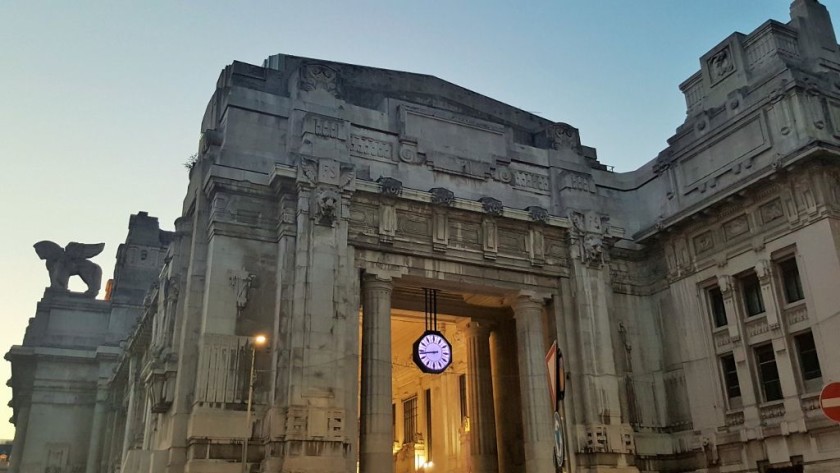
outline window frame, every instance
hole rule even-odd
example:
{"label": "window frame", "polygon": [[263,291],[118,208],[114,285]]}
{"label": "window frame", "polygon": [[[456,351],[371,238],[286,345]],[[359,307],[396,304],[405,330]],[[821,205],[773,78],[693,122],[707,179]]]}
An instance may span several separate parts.
{"label": "window frame", "polygon": [[[705,295],[708,309],[711,318],[713,332],[724,328],[728,326],[728,322],[724,299],[723,293],[718,285],[712,285],[704,288]],[[720,305],[719,307],[722,311],[722,318],[723,324],[719,324],[716,300],[716,296],[712,293],[718,293],[720,297]]]}
{"label": "window frame", "polygon": [[[779,287],[783,301],[786,306],[800,303],[805,300],[805,292],[802,283],[801,273],[799,270],[799,264],[794,254],[783,258],[778,259],[775,263],[778,273],[778,279]],[[789,283],[786,275],[791,274],[789,273],[791,263],[793,272],[795,272],[795,278],[794,289],[798,298],[791,300],[789,290]]]}
{"label": "window frame", "polygon": [[[780,401],[784,399],[784,393],[778,369],[778,364],[774,348],[772,342],[753,346],[752,348],[756,369],[755,371],[760,389],[761,395],[761,399],[766,403]],[[771,399],[768,395],[768,385],[777,385],[778,392],[778,396]],[[769,369],[772,362],[772,369],[775,373],[775,379],[765,379],[765,368]],[[762,361],[760,355],[767,349],[771,359]]]}
{"label": "window frame", "polygon": [[412,443],[415,441],[415,437],[417,433],[418,403],[418,395],[413,395],[402,400],[403,412],[403,444]]}
{"label": "window frame", "polygon": [[[791,335],[792,341],[792,345],[796,353],[799,378],[805,392],[815,392],[820,390],[823,384],[822,368],[819,358],[819,351],[816,346],[816,341],[812,330],[808,329]],[[801,340],[805,337],[810,338],[812,347],[808,349],[808,353],[813,353],[816,364],[816,370],[817,376],[806,377],[806,368],[804,365],[804,358]],[[815,370],[809,370],[812,374]]]}
{"label": "window frame", "polygon": [[[734,358],[734,354],[731,352],[719,355],[719,367],[723,383],[724,394],[728,405],[730,409],[742,407],[742,398],[743,394],[741,390],[737,367],[737,362]],[[729,382],[728,374],[734,374],[735,385],[732,386]],[[731,365],[732,370],[727,370],[727,360],[731,360],[732,366]],[[734,387],[737,391],[737,395],[732,395],[733,387]]]}
{"label": "window frame", "polygon": [[[766,313],[766,308],[761,289],[761,283],[755,271],[750,271],[738,277],[738,286],[742,302],[743,309],[747,319],[760,316]],[[754,289],[758,307],[751,307],[750,298],[751,289]],[[755,308],[760,309],[754,312]]]}

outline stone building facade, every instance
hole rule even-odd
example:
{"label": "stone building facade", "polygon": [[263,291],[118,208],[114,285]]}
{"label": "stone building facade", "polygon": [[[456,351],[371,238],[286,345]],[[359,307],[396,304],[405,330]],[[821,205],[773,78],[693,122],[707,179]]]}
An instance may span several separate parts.
{"label": "stone building facade", "polygon": [[[242,440],[249,439],[246,471],[299,473],[460,472],[552,472],[553,425],[544,356],[555,339],[563,352],[568,376],[564,409],[568,472],[831,472],[840,470],[840,428],[820,415],[818,393],[824,382],[840,380],[840,297],[840,109],[840,53],[827,10],[815,0],[795,0],[788,24],[770,20],[748,35],[732,34],[700,59],[700,70],[679,86],[686,96],[687,117],[658,157],[633,173],[613,173],[569,124],[555,123],[433,77],[285,55],[271,56],[261,67],[236,61],[222,71],[202,122],[203,133],[180,216],[140,307],[132,333],[99,372],[100,397],[79,399],[74,465],[86,465],[87,472],[242,472]],[[11,352],[19,458],[12,472],[42,472],[43,450],[30,447],[47,434],[35,421],[35,395],[25,367],[37,342],[28,338]],[[411,345],[424,329],[424,289],[438,290],[439,330],[451,340],[454,362],[443,374],[422,374],[411,362]],[[112,302],[89,301],[89,312],[115,310]],[[268,345],[256,347],[256,334],[267,335]],[[61,402],[48,397],[44,410]]]}

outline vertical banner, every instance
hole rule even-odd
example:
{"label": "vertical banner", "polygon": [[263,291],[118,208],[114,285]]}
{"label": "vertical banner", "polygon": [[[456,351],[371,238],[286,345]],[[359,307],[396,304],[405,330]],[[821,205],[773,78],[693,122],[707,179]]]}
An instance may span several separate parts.
{"label": "vertical banner", "polygon": [[548,374],[548,381],[550,398],[552,402],[554,426],[554,461],[556,473],[562,473],[565,460],[565,436],[562,403],[565,397],[565,368],[562,353],[558,348],[556,339],[545,356],[545,358]]}

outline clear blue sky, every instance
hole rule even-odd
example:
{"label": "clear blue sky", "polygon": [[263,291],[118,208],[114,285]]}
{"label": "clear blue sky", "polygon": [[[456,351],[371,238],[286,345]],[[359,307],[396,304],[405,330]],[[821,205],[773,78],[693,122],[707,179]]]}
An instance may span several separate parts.
{"label": "clear blue sky", "polygon": [[[676,86],[699,68],[698,57],[736,30],[747,34],[769,18],[788,22],[788,0],[706,0],[698,2],[668,0],[422,1],[267,1],[263,2],[179,1],[116,2],[7,0],[0,2],[0,219],[2,225],[0,289],[0,352],[22,340],[24,330],[48,281],[46,271],[30,246],[38,240],[106,242],[106,251],[95,259],[110,276],[117,245],[124,239],[129,215],[143,209],[160,218],[166,229],[179,214],[188,174],[182,164],[196,150],[201,117],[221,69],[235,59],[256,64],[278,52],[430,74],[548,118],[579,127],[584,144],[597,147],[601,161],[621,171],[631,170],[655,157],[684,117],[684,100]],[[4,421],[12,414],[5,406],[11,394],[4,384],[9,375],[8,363],[1,362],[0,373],[0,438],[11,438],[14,429]],[[840,5],[828,4],[834,18],[840,18]]]}

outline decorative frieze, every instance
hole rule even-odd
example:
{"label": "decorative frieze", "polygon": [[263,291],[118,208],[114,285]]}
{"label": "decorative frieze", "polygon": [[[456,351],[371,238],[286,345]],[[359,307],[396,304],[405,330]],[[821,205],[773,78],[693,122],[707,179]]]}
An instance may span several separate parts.
{"label": "decorative frieze", "polygon": [[778,419],[784,417],[785,413],[785,407],[784,403],[778,403],[759,407],[759,415],[762,421],[768,421],[772,419]]}
{"label": "decorative frieze", "polygon": [[559,174],[560,182],[560,190],[570,189],[580,191],[591,193],[596,193],[596,187],[593,179],[590,174],[565,170]]}
{"label": "decorative frieze", "polygon": [[800,304],[795,306],[788,308],[784,310],[784,317],[788,327],[792,327],[800,323],[805,322],[809,319],[807,307],[805,304]]}
{"label": "decorative frieze", "polygon": [[735,411],[733,412],[727,412],[725,415],[725,425],[729,427],[736,426],[744,424],[744,415],[743,411]]}
{"label": "decorative frieze", "polygon": [[549,191],[550,187],[549,179],[547,175],[519,170],[513,171],[513,182],[516,187],[535,190],[541,192],[545,192]]}
{"label": "decorative frieze", "polygon": [[303,134],[309,133],[320,137],[344,140],[346,139],[346,129],[344,121],[329,117],[313,114],[307,114],[304,120],[302,130]]}
{"label": "decorative frieze", "polygon": [[388,142],[374,139],[369,137],[357,135],[351,135],[349,146],[351,155],[365,158],[369,158],[391,162],[393,158],[393,153],[392,144]]}

